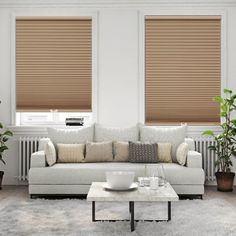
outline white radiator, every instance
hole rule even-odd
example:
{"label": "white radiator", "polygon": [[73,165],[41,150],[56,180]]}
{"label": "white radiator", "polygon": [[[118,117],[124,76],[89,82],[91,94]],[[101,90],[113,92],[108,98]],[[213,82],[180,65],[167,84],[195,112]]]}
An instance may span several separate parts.
{"label": "white radiator", "polygon": [[[38,150],[38,146],[39,140],[42,137],[20,137],[19,142],[19,180],[23,180],[23,181],[28,179],[28,171],[30,167],[30,158],[32,153]],[[199,137],[192,137],[195,141],[195,147],[196,151],[202,153],[203,159],[203,166],[205,173],[206,177],[206,181],[214,181],[215,179],[215,168],[214,163],[216,159],[216,157],[215,153],[207,148],[210,145],[214,145],[214,141],[210,138],[209,138],[201,136]]]}
{"label": "white radiator", "polygon": [[203,168],[205,172],[206,181],[215,181],[215,164],[214,164],[217,157],[216,156],[214,151],[208,149],[207,147],[213,145],[215,145],[215,141],[212,138],[204,136],[199,136],[201,137],[193,137],[193,138],[195,141],[195,150],[201,153],[202,153],[203,161]]}
{"label": "white radiator", "polygon": [[30,158],[32,153],[37,151],[38,149],[38,145],[40,137],[20,137],[19,140],[19,174],[18,179],[23,181],[28,180],[28,173],[30,166]]}

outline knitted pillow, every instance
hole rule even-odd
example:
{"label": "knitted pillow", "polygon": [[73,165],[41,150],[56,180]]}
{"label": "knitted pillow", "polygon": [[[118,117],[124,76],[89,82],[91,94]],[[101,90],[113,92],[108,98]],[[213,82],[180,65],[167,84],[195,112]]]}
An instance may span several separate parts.
{"label": "knitted pillow", "polygon": [[152,143],[154,144],[149,143],[133,142],[129,141],[129,162],[138,163],[157,163],[158,161],[158,157],[157,153],[158,147],[157,143]]}

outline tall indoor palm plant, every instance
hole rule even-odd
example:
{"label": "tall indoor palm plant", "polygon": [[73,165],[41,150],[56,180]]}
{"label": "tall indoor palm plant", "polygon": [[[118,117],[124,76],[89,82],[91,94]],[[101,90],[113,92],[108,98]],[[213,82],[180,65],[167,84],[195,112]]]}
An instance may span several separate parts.
{"label": "tall indoor palm plant", "polygon": [[215,174],[217,180],[218,190],[223,191],[232,191],[233,182],[235,174],[231,172],[231,168],[232,164],[231,157],[236,155],[236,137],[235,139],[236,131],[236,119],[232,119],[232,113],[236,111],[236,106],[235,102],[236,98],[236,94],[233,94],[231,90],[225,89],[224,90],[225,97],[217,96],[213,99],[220,104],[220,115],[223,119],[223,123],[221,123],[222,132],[218,135],[215,135],[213,131],[207,130],[202,134],[206,135],[210,135],[215,141],[215,145],[209,146],[208,148],[216,153],[217,157],[215,164],[217,171]]}

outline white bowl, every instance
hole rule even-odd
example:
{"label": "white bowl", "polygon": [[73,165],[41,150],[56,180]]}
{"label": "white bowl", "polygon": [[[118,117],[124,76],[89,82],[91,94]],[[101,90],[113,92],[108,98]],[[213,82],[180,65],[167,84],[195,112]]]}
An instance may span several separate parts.
{"label": "white bowl", "polygon": [[110,172],[106,172],[106,180],[109,187],[110,185],[110,188],[117,189],[128,189],[132,184],[134,180],[134,176],[135,176],[134,172],[128,171],[108,171]]}

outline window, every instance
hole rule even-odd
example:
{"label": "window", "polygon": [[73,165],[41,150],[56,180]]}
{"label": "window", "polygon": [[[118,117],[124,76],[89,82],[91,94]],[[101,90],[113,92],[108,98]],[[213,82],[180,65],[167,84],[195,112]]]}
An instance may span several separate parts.
{"label": "window", "polygon": [[84,119],[84,125],[87,125],[92,123],[92,115],[91,113],[79,112],[62,112],[53,111],[49,112],[17,112],[16,119],[17,122],[16,125],[64,125],[65,123],[66,118],[75,118],[79,117]]}
{"label": "window", "polygon": [[146,16],[145,21],[145,119],[146,123],[178,123],[182,122],[193,123],[220,123],[219,112],[219,104],[213,101],[213,97],[220,94],[221,62],[221,19],[217,16]]}
{"label": "window", "polygon": [[16,111],[21,119],[21,123],[25,121],[39,123],[49,123],[58,122],[65,116],[86,115],[92,112],[92,17],[16,17]]}

